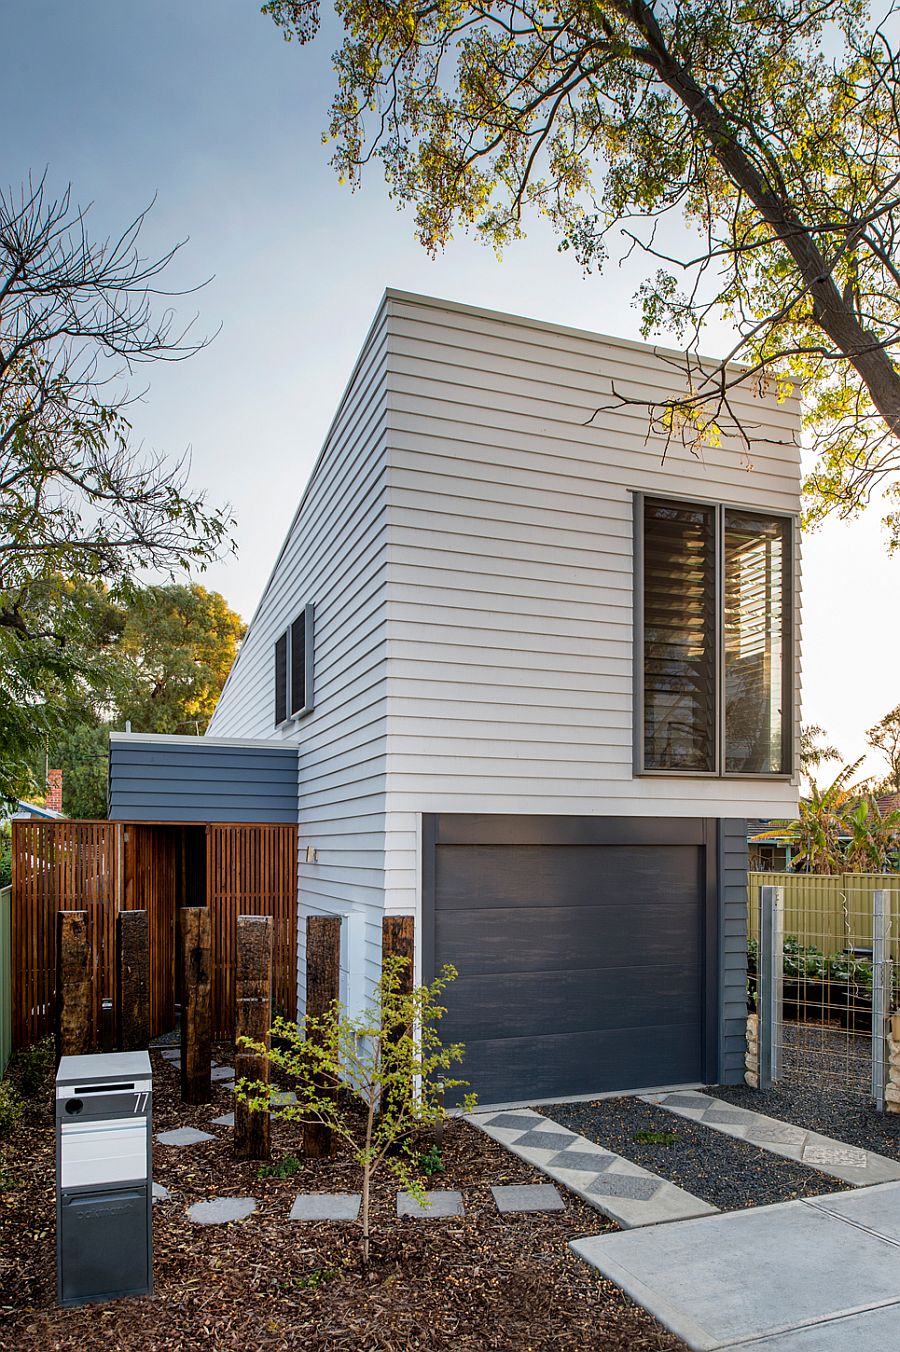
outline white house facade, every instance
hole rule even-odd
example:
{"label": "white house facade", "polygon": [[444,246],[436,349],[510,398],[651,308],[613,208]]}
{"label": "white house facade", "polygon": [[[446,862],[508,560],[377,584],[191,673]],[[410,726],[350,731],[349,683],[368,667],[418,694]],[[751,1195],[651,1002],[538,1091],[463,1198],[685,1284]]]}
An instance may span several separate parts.
{"label": "white house facade", "polygon": [[382,915],[414,914],[420,978],[450,961],[461,974],[449,991],[446,1031],[467,1045],[466,1072],[485,1103],[741,1077],[746,986],[746,817],[790,817],[797,808],[800,668],[798,405],[738,387],[731,403],[750,444],[726,426],[720,445],[691,448],[649,433],[646,403],[685,388],[678,354],[507,315],[388,290],[203,742],[211,750],[246,743],[296,747],[300,912],[342,916],[345,996],[358,1006],[378,977]]}

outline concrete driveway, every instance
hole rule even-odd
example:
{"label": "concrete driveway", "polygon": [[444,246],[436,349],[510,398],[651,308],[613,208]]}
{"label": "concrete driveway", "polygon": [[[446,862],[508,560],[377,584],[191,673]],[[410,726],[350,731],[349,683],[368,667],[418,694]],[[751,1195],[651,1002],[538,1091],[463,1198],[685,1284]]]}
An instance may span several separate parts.
{"label": "concrete driveway", "polygon": [[843,1193],[573,1241],[572,1249],[628,1293],[697,1352],[721,1352],[738,1347],[747,1352],[878,1352],[900,1346],[900,1183],[892,1182]]}

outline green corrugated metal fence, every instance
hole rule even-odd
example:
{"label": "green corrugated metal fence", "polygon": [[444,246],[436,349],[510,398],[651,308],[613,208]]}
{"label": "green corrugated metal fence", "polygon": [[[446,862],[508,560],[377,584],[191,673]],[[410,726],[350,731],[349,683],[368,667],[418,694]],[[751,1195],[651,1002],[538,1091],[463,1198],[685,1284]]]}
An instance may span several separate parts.
{"label": "green corrugated metal fence", "polygon": [[0,1075],[4,1074],[11,1052],[12,1011],[11,1004],[11,978],[12,974],[11,951],[11,887],[0,888]]}
{"label": "green corrugated metal fence", "polygon": [[890,905],[893,918],[892,955],[897,960],[900,941],[900,874],[861,874],[825,875],[751,872],[748,876],[749,888],[748,930],[751,939],[758,939],[758,888],[766,884],[784,888],[784,935],[797,937],[802,944],[815,944],[824,954],[837,954],[852,948],[868,948],[872,943],[873,894],[877,890],[886,890],[891,894]]}

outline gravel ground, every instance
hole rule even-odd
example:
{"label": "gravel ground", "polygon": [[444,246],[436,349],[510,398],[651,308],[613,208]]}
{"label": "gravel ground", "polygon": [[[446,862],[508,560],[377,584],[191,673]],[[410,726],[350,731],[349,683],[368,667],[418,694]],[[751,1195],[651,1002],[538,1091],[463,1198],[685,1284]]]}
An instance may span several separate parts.
{"label": "gravel ground", "polygon": [[786,1025],[781,1081],[774,1088],[762,1091],[743,1086],[715,1086],[709,1091],[727,1102],[791,1122],[850,1144],[900,1160],[900,1115],[875,1112],[869,1087],[871,1038],[821,1026]]}
{"label": "gravel ground", "polygon": [[[736,1210],[844,1190],[846,1185],[821,1173],[629,1096],[576,1104],[561,1104],[538,1108],[540,1112],[572,1130],[654,1172],[722,1210]],[[673,1144],[655,1144],[636,1140],[639,1132],[675,1133]]]}
{"label": "gravel ground", "polygon": [[[154,1052],[155,1128],[192,1125],[218,1133],[213,1141],[180,1150],[156,1146],[154,1177],[171,1191],[171,1202],[154,1206],[155,1290],[154,1298],[62,1311],[55,1308],[54,1134],[50,1118],[50,1085],[41,1099],[31,1100],[27,1118],[0,1148],[0,1348],[26,1352],[138,1349],[142,1352],[194,1352],[198,1349],[307,1349],[317,1352],[591,1352],[684,1352],[683,1344],[568,1249],[570,1239],[616,1228],[570,1194],[564,1212],[501,1217],[490,1194],[489,1185],[544,1181],[543,1177],[460,1119],[447,1125],[443,1153],[446,1172],[429,1185],[463,1191],[467,1216],[446,1221],[398,1220],[395,1213],[396,1184],[387,1176],[375,1185],[373,1259],[367,1270],[361,1267],[357,1226],[289,1223],[285,1218],[298,1191],[355,1191],[358,1170],[345,1153],[330,1161],[304,1161],[295,1177],[259,1179],[257,1166],[233,1160],[229,1132],[208,1123],[231,1106],[229,1092],[214,1086],[214,1103],[193,1109],[180,1104],[177,1071]],[[259,1210],[243,1222],[211,1228],[191,1225],[185,1207],[216,1195],[255,1196]],[[275,1127],[275,1160],[300,1153],[302,1128],[282,1122]],[[213,1055],[227,1061],[228,1047]]]}

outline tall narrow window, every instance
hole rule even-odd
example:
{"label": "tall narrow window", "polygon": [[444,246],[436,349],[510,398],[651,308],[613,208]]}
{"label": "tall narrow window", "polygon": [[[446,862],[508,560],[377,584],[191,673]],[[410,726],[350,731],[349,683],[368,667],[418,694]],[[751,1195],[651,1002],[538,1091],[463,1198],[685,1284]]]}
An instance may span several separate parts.
{"label": "tall narrow window", "polygon": [[725,773],[785,773],[790,734],[786,724],[790,699],[789,672],[789,526],[785,520],[727,508],[724,513],[724,655],[725,683]]}
{"label": "tall narrow window", "polygon": [[291,664],[291,715],[300,715],[310,712],[313,706],[314,621],[314,606],[309,602],[290,626]]}
{"label": "tall narrow window", "polygon": [[288,658],[287,634],[282,634],[277,640],[275,646],[275,711],[274,722],[276,727],[283,723],[287,717],[287,705],[288,701],[287,690]]}
{"label": "tall narrow window", "polygon": [[716,768],[716,646],[715,642],[716,570],[715,510],[710,507],[648,500],[644,501],[643,606],[644,768],[654,770],[714,772]]}

